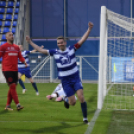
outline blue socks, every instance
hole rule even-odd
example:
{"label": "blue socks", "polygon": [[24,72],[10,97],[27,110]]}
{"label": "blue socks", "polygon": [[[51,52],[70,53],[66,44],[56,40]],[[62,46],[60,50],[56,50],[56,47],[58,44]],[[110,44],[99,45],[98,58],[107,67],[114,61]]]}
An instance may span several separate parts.
{"label": "blue socks", "polygon": [[32,83],[32,85],[36,91],[37,93],[38,91],[36,84],[37,83]]}
{"label": "blue socks", "polygon": [[[20,78],[19,81],[19,83],[24,90],[25,88],[25,87],[23,82]],[[37,93],[38,91],[36,84],[37,83],[32,83],[32,85],[36,91]]]}
{"label": "blue socks", "polygon": [[85,118],[87,118],[87,104],[88,103],[85,102],[81,103],[81,107],[84,119]]}
{"label": "blue socks", "polygon": [[19,81],[19,83],[24,90],[25,88],[25,87],[23,82],[20,78]]}

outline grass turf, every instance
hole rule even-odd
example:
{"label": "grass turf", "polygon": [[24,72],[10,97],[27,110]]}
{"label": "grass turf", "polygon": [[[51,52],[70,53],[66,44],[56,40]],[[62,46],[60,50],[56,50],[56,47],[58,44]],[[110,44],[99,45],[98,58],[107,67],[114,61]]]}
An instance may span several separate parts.
{"label": "grass turf", "polygon": [[134,111],[130,110],[124,110],[126,111],[120,110],[106,110],[102,109],[98,118],[96,121],[95,125],[91,134],[133,134],[134,132],[134,126],[133,128],[134,120]]}
{"label": "grass turf", "polygon": [[[109,90],[108,94],[105,98],[102,110],[101,111],[97,120],[96,121],[95,125],[91,134],[133,134],[134,132],[133,124],[134,122],[134,104],[133,89],[132,85],[128,84],[116,84]],[[121,110],[112,110],[114,109],[123,109]]]}
{"label": "grass turf", "polygon": [[[20,111],[17,111],[14,103],[13,101],[11,107],[15,110],[11,111],[8,111],[4,110],[6,103],[7,98],[8,86],[5,84],[0,84],[0,134],[30,134],[39,133],[44,134],[42,133],[49,134],[84,134],[88,126],[82,123],[82,114],[79,101],[77,100],[76,106],[72,107],[72,106],[68,109],[64,109],[64,103],[62,102],[49,101],[46,99],[46,95],[51,94],[52,90],[53,91],[57,84],[55,83],[39,83],[37,84],[39,91],[40,95],[38,96],[35,95],[35,92],[30,83],[26,83],[25,85],[27,90],[26,94],[22,94],[22,90],[20,86],[18,84],[17,90],[19,98],[20,103],[24,106],[24,109]],[[84,95],[87,102],[88,110],[88,117],[89,121],[91,120],[93,116],[96,109],[97,101],[97,84],[83,84],[84,86]]]}

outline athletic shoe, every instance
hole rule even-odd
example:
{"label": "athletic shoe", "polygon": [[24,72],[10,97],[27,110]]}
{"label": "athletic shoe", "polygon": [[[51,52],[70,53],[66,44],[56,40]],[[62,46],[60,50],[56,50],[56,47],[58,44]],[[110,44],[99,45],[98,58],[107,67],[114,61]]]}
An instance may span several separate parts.
{"label": "athletic shoe", "polygon": [[37,97],[39,94],[39,92],[36,92]]}
{"label": "athletic shoe", "polygon": [[24,108],[23,106],[19,105],[18,104],[17,109],[18,111]]}
{"label": "athletic shoe", "polygon": [[69,103],[65,101],[64,100],[64,104],[65,108],[69,109]]}
{"label": "athletic shoe", "polygon": [[24,95],[26,91],[26,89],[23,89],[22,92]]}
{"label": "athletic shoe", "polygon": [[5,107],[5,110],[13,111],[13,110],[10,105],[9,105]]}
{"label": "athletic shoe", "polygon": [[49,101],[50,100],[52,99],[51,95],[47,95],[46,97]]}
{"label": "athletic shoe", "polygon": [[59,97],[57,97],[55,101],[59,102],[63,101],[63,99],[60,95]]}
{"label": "athletic shoe", "polygon": [[90,124],[88,122],[88,120],[87,120],[82,121],[86,124]]}

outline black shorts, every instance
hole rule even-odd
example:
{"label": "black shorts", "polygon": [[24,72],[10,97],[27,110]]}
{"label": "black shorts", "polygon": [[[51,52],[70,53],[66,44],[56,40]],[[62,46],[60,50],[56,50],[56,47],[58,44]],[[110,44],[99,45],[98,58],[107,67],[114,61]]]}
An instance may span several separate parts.
{"label": "black shorts", "polygon": [[17,85],[18,79],[18,71],[3,71],[3,73],[5,77],[8,84],[16,83]]}

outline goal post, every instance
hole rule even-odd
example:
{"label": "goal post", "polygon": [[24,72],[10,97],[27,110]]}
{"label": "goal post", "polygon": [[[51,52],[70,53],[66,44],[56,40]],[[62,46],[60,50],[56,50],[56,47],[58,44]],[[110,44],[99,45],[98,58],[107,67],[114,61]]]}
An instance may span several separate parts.
{"label": "goal post", "polygon": [[98,91],[98,97],[97,108],[100,109],[104,108],[109,109],[134,109],[134,92],[133,88],[134,84],[134,40],[132,36],[133,36],[134,28],[134,19],[119,14],[112,11],[111,11],[104,6],[101,7],[100,28],[100,45],[99,66],[99,70]]}
{"label": "goal post", "polygon": [[106,61],[106,57],[105,57],[107,53],[106,51],[107,43],[107,29],[106,14],[106,8],[107,7],[103,6],[101,8],[101,13],[100,28],[100,51],[99,55],[100,53],[99,62],[99,76],[98,91],[98,103],[97,105],[98,109],[101,109],[103,104],[103,99],[106,93],[106,73],[105,75],[104,71],[106,68],[106,62],[103,61]]}

